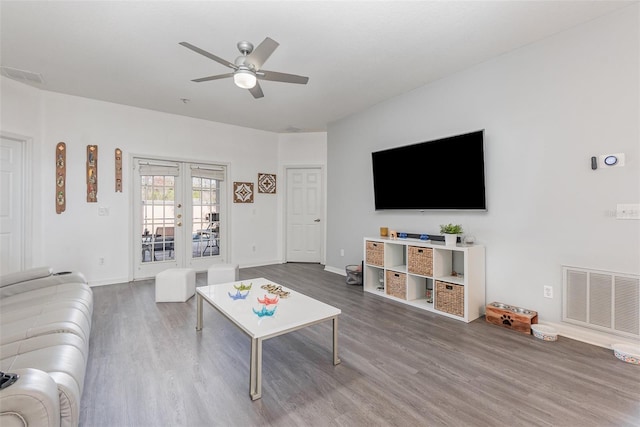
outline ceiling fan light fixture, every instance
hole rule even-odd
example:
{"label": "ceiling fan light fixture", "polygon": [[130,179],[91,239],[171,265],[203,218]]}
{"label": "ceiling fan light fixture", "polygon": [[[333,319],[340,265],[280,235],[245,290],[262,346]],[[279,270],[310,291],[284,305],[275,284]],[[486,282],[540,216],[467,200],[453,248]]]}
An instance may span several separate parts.
{"label": "ceiling fan light fixture", "polygon": [[256,86],[257,79],[255,74],[249,70],[240,68],[234,74],[234,83],[239,87],[245,89],[250,89]]}

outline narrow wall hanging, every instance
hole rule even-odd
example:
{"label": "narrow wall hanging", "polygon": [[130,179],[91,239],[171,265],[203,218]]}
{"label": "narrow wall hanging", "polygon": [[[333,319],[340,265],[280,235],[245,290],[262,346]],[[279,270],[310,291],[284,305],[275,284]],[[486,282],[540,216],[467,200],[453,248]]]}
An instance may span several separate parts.
{"label": "narrow wall hanging", "polygon": [[60,214],[66,210],[66,144],[63,142],[59,142],[56,146],[55,156],[56,170],[56,186],[55,197],[56,213]]}
{"label": "narrow wall hanging", "polygon": [[253,203],[254,185],[252,182],[233,182],[234,191],[233,202],[236,203]]}
{"label": "narrow wall hanging", "polygon": [[98,180],[97,175],[98,149],[97,145],[87,145],[87,160],[86,164],[87,182],[87,202],[97,202]]}
{"label": "narrow wall hanging", "polygon": [[115,152],[115,192],[122,192],[122,150],[116,147]]}
{"label": "narrow wall hanging", "polygon": [[276,175],[274,174],[258,173],[258,192],[261,193],[276,194]]}

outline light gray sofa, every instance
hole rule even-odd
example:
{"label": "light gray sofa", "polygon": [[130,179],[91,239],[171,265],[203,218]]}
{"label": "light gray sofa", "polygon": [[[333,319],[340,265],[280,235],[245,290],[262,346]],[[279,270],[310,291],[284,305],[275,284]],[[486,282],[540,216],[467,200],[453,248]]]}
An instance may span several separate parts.
{"label": "light gray sofa", "polygon": [[0,390],[0,423],[1,427],[18,426],[53,426],[76,427],[79,422],[80,403],[89,352],[89,343],[93,305],[93,294],[81,273],[53,273],[51,268],[43,267],[0,276],[0,370],[4,373],[16,373],[19,377],[14,383]]}

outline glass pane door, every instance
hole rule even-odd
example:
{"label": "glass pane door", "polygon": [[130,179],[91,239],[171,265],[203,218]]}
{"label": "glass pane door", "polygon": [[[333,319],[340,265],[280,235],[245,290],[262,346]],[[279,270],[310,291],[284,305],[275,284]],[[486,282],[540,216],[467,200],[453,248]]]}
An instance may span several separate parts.
{"label": "glass pane door", "polygon": [[212,257],[219,256],[220,252],[220,207],[218,201],[219,190],[218,189],[218,180],[204,177],[192,176],[192,229],[192,258]]}
{"label": "glass pane door", "polygon": [[143,263],[171,260],[175,260],[175,185],[176,177],[168,175],[141,175],[142,222],[143,232],[141,241],[142,245],[141,250]]}

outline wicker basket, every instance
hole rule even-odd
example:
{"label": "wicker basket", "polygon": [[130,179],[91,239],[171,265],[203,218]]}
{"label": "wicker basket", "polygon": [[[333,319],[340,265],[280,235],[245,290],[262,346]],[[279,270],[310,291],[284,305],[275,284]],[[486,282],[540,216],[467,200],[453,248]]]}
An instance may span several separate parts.
{"label": "wicker basket", "polygon": [[464,287],[465,286],[438,281],[436,281],[435,298],[435,306],[436,310],[462,317],[464,316]]}
{"label": "wicker basket", "polygon": [[386,271],[386,293],[397,298],[406,299],[406,274],[397,272],[390,271]]}
{"label": "wicker basket", "polygon": [[430,248],[412,246],[408,246],[408,273],[417,274],[427,276],[433,276],[433,250]]}
{"label": "wicker basket", "polygon": [[384,243],[379,242],[367,241],[366,244],[366,264],[378,266],[382,267],[384,264]]}

